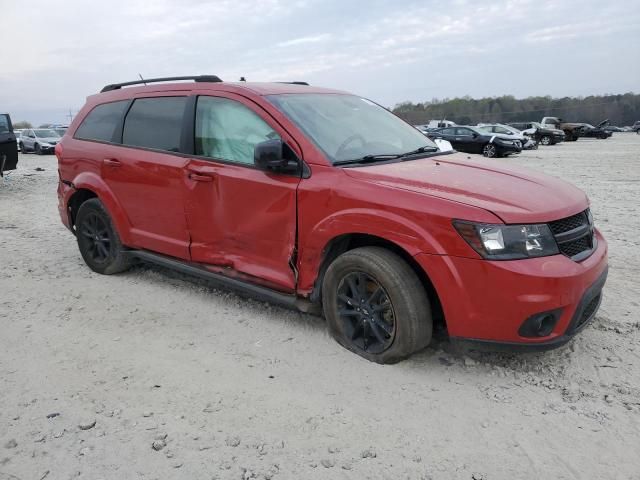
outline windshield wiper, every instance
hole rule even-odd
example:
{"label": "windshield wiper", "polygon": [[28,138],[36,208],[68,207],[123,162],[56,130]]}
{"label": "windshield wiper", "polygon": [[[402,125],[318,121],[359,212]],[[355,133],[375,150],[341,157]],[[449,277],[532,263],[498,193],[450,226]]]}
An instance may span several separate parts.
{"label": "windshield wiper", "polygon": [[332,163],[334,165],[359,164],[369,163],[377,161],[391,160],[399,158],[405,154],[380,154],[378,155],[366,155],[360,158],[343,160],[338,160]]}
{"label": "windshield wiper", "polygon": [[439,151],[439,148],[435,146],[423,146],[419,148],[409,152],[404,153],[398,156],[398,158],[401,158],[428,152],[435,152]]}
{"label": "windshield wiper", "polygon": [[430,146],[424,146],[409,152],[398,154],[389,154],[367,155],[360,158],[354,159],[340,160],[333,162],[333,165],[360,164],[371,163],[377,161],[394,160],[424,153],[430,153],[439,151],[438,147]]}

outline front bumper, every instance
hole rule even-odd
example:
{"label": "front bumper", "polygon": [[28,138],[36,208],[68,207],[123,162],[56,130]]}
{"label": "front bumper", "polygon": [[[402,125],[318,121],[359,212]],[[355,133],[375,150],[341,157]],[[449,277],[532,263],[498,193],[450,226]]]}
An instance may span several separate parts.
{"label": "front bumper", "polygon": [[497,142],[493,142],[500,154],[508,154],[519,153],[523,150],[522,144],[515,145],[511,145],[503,144]]}
{"label": "front bumper", "polygon": [[[471,342],[497,349],[550,349],[564,344],[589,323],[598,308],[607,270],[607,243],[597,231],[598,246],[591,256],[580,262],[575,262],[562,255],[511,261],[495,261],[439,255],[420,254],[415,257],[430,278],[438,294],[443,309],[449,335],[453,341]],[[558,319],[550,334],[543,337],[524,337],[519,334],[519,330],[525,320],[539,313],[560,310]]]}

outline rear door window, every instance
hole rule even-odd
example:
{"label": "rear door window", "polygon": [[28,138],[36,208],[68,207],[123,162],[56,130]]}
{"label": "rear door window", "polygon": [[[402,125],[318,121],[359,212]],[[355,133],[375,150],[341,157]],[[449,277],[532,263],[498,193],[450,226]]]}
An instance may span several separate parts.
{"label": "rear door window", "polygon": [[129,101],[125,100],[99,105],[94,108],[84,119],[75,134],[75,138],[79,139],[109,142],[114,141],[114,136],[116,128],[121,120]]}
{"label": "rear door window", "polygon": [[147,148],[175,152],[179,152],[183,121],[187,97],[156,97],[135,100],[125,119],[122,143],[128,146]]}

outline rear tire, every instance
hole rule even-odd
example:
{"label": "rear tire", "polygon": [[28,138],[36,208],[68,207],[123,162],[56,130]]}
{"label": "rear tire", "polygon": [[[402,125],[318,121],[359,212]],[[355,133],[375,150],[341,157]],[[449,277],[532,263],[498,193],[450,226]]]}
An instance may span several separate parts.
{"label": "rear tire", "polygon": [[132,262],[124,249],[108,213],[98,198],[93,198],[86,201],[80,206],[76,219],[76,234],[80,252],[86,264],[95,272],[108,275],[125,271],[131,267]]}
{"label": "rear tire", "polygon": [[417,275],[403,259],[389,250],[378,247],[362,247],[347,252],[339,256],[328,268],[322,283],[322,299],[323,309],[330,333],[342,346],[372,362],[386,364],[398,362],[428,345],[432,336],[432,320],[430,304],[425,290]]}

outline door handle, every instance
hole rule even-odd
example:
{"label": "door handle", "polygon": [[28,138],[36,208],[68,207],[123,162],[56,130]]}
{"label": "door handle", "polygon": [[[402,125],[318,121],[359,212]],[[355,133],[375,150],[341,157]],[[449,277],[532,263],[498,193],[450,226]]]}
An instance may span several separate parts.
{"label": "door handle", "polygon": [[189,179],[193,181],[204,182],[211,182],[215,179],[213,177],[209,175],[205,175],[189,172],[188,177]]}
{"label": "door handle", "polygon": [[107,166],[114,167],[120,167],[123,165],[122,164],[119,160],[115,159],[103,159],[103,164]]}

